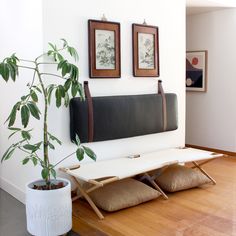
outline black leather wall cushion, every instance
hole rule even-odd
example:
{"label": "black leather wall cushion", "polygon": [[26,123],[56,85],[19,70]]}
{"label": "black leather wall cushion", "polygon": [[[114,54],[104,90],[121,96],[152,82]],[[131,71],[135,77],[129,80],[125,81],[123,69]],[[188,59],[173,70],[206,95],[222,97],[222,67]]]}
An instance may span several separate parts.
{"label": "black leather wall cushion", "polygon": [[[117,96],[95,97],[92,98],[93,104],[94,134],[93,141],[100,141],[124,138],[155,133],[163,132],[162,98],[160,94],[150,94],[146,95],[139,95]],[[81,142],[88,142],[88,112],[87,101],[83,101],[79,98],[73,98],[70,102],[70,127],[71,139],[74,140],[77,133],[80,138]],[[168,92],[166,95],[167,113],[167,126],[166,131],[174,130],[178,128],[177,101],[177,95]]]}

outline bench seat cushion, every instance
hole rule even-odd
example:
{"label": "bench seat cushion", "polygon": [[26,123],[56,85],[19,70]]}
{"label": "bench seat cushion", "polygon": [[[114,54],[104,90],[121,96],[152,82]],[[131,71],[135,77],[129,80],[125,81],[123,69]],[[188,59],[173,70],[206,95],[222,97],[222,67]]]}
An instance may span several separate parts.
{"label": "bench seat cushion", "polygon": [[160,196],[160,193],[157,191],[141,182],[131,178],[125,179],[108,184],[90,193],[89,194],[92,199],[97,206],[102,209],[110,212],[115,211],[129,207],[131,207],[139,204],[156,198]]}
{"label": "bench seat cushion", "polygon": [[197,170],[176,164],[170,166],[165,170],[163,172],[160,176],[155,179],[157,180],[155,180],[162,190],[169,192],[174,192],[182,190],[184,190],[192,188],[211,182],[209,178],[207,178],[204,174]]}

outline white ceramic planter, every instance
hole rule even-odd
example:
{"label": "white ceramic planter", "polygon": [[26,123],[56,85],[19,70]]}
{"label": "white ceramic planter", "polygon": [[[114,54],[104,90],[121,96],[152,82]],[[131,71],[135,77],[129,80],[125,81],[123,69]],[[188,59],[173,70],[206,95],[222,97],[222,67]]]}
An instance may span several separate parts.
{"label": "white ceramic planter", "polygon": [[71,185],[69,181],[65,179],[57,179],[56,181],[62,182],[66,183],[66,186],[62,188],[53,190],[38,190],[32,189],[33,184],[42,182],[42,180],[38,180],[31,183],[27,184],[26,189],[26,206],[27,228],[28,232],[33,235],[40,236],[55,236],[62,235],[70,231],[72,227],[72,213],[71,190]]}

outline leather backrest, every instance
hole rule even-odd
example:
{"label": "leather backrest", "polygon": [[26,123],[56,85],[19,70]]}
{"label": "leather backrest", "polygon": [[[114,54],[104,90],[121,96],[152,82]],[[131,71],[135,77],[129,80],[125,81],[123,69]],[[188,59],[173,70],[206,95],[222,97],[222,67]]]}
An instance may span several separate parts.
{"label": "leather backrest", "polygon": [[[95,97],[92,98],[93,102],[94,135],[93,141],[101,141],[108,140],[131,137],[142,135],[163,132],[162,98],[160,94],[148,94],[146,95],[137,95],[117,96]],[[71,139],[74,140],[77,133],[80,138],[81,142],[88,142],[88,113],[87,100],[83,101],[79,98],[73,98],[70,102],[70,131]],[[177,99],[176,94],[168,93],[166,95],[167,113],[167,127],[166,131],[174,130],[178,128]]]}

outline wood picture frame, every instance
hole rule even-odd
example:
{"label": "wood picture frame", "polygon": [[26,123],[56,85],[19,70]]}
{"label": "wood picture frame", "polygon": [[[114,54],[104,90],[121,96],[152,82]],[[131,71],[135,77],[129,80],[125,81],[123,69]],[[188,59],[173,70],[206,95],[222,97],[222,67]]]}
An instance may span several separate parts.
{"label": "wood picture frame", "polygon": [[159,41],[158,28],[159,27],[142,24],[132,24],[133,57],[133,76],[138,77],[157,77],[160,75],[159,66]]}
{"label": "wood picture frame", "polygon": [[94,20],[89,19],[88,22],[88,26],[89,60],[89,74],[90,78],[121,78],[120,47],[120,23],[114,22]]}
{"label": "wood picture frame", "polygon": [[199,50],[197,51],[187,51],[186,54],[186,91],[206,92],[207,90],[207,58],[208,54],[207,50]]}

